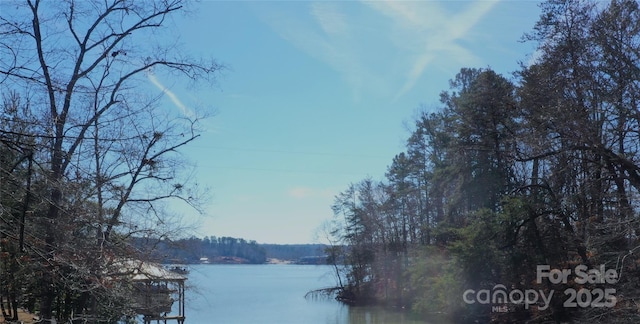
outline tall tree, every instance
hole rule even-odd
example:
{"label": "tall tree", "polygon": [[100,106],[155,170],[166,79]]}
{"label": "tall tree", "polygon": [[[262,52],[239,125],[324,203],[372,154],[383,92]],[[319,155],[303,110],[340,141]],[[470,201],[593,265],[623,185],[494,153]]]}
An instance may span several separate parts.
{"label": "tall tree", "polygon": [[[535,64],[522,70],[523,84],[520,90],[523,112],[526,117],[529,132],[536,135],[523,140],[527,151],[525,161],[535,162],[531,178],[538,179],[535,184],[538,196],[536,217],[544,219],[538,227],[546,258],[561,265],[577,260],[584,264],[614,263],[636,245],[637,221],[636,197],[639,189],[638,122],[638,47],[639,14],[637,1],[612,1],[607,5],[590,1],[549,1],[543,5],[543,14],[529,38],[539,42],[540,57]],[[566,252],[551,246],[551,240],[563,242]],[[618,286],[619,292],[633,283],[621,282]],[[601,310],[588,309],[583,314],[600,313],[605,313]]]}
{"label": "tall tree", "polygon": [[[167,45],[158,32],[165,26],[170,17],[184,10],[182,0],[130,2],[125,0],[44,2],[37,0],[21,2],[3,2],[0,21],[0,75],[3,93],[14,91],[30,103],[36,117],[33,134],[24,134],[37,142],[37,164],[48,194],[39,201],[47,206],[44,213],[34,217],[32,250],[39,264],[40,310],[42,318],[47,321],[52,320],[54,303],[64,304],[64,290],[70,296],[82,289],[91,292],[90,286],[78,287],[65,280],[64,272],[73,271],[80,275],[87,270],[84,280],[97,280],[104,289],[103,265],[85,264],[82,271],[77,271],[78,261],[89,261],[80,252],[86,248],[85,243],[92,241],[94,261],[104,263],[122,242],[122,235],[165,223],[159,202],[174,197],[193,205],[195,195],[188,190],[179,172],[177,149],[197,138],[197,116],[160,112],[159,95],[147,90],[148,79],[164,75],[181,76],[188,80],[211,79],[221,66],[214,61],[193,60],[174,45]],[[58,311],[58,320],[67,320],[70,313]],[[69,240],[70,237],[84,237],[84,240]]]}
{"label": "tall tree", "polygon": [[466,192],[463,204],[467,210],[486,208],[494,211],[498,208],[501,196],[508,192],[512,175],[511,157],[514,146],[515,124],[516,111],[514,95],[514,87],[511,82],[491,70],[473,69],[463,68],[451,83],[451,92],[444,92],[441,96],[441,101],[446,105],[445,109],[449,111],[452,119],[450,131],[455,135],[455,140],[449,149],[453,152],[449,155],[456,158],[449,165],[458,167],[459,173],[464,176],[462,190]]}

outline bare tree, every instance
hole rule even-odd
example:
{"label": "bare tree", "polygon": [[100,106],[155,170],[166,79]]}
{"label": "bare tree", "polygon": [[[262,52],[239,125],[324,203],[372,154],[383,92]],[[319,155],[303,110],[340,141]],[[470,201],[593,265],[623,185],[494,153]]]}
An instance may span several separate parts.
{"label": "bare tree", "polygon": [[[196,207],[197,194],[190,190],[180,172],[182,162],[177,150],[198,137],[197,128],[198,117],[190,114],[160,111],[160,94],[154,93],[149,81],[157,75],[181,76],[190,81],[206,80],[211,81],[221,66],[213,60],[208,61],[192,59],[176,46],[165,42],[161,33],[170,17],[184,10],[183,0],[138,1],[106,0],[43,2],[39,0],[27,0],[23,2],[3,2],[0,17],[0,92],[14,91],[29,103],[33,114],[38,117],[28,135],[38,145],[34,156],[41,178],[40,184],[46,192],[38,201],[41,213],[34,213],[30,235],[30,253],[41,266],[38,278],[40,310],[43,320],[54,319],[54,303],[58,305],[57,319],[66,321],[73,312],[81,312],[83,307],[60,312],[60,305],[70,306],[62,298],[61,289],[89,295],[100,288],[104,291],[104,263],[127,251],[123,244],[129,235],[149,232],[166,224],[160,202],[174,198]],[[85,284],[72,286],[68,271],[81,275]]]}

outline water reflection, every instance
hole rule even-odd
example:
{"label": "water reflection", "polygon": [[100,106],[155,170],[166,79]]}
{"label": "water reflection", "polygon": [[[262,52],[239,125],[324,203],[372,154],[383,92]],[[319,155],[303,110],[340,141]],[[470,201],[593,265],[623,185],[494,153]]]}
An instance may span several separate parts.
{"label": "water reflection", "polygon": [[379,307],[365,307],[351,306],[346,308],[348,312],[348,323],[353,324],[380,324],[387,323],[410,324],[427,323],[427,321],[420,319],[416,316],[404,311],[395,311],[391,309]]}
{"label": "water reflection", "polygon": [[196,291],[187,291],[186,324],[228,323],[233,324],[239,323],[316,324],[377,324],[396,323],[401,324],[436,323],[413,317],[405,312],[376,307],[349,307],[330,298],[304,298],[305,294],[311,290],[335,285],[329,266],[273,265],[192,265],[187,284],[192,287],[196,287]]}

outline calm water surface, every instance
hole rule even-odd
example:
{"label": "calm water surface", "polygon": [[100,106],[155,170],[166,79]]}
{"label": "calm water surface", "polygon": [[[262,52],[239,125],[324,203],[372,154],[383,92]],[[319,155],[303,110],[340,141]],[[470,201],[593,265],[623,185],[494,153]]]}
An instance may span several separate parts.
{"label": "calm water surface", "polygon": [[305,299],[304,295],[311,290],[336,285],[329,266],[299,265],[196,265],[190,267],[186,306],[186,324],[229,323],[265,323],[326,324],[393,323],[410,324],[427,322],[412,319],[402,313],[370,307],[349,307],[334,300],[319,300]]}

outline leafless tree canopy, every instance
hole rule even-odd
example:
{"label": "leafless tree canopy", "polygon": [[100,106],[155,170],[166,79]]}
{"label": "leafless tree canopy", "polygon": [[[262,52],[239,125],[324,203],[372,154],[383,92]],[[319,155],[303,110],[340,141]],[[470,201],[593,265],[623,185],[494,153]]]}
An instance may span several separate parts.
{"label": "leafless tree canopy", "polygon": [[[188,82],[212,81],[221,66],[213,60],[194,59],[168,38],[171,17],[185,10],[182,0],[163,1],[94,0],[49,2],[29,0],[24,1],[3,1],[0,5],[0,92],[4,100],[0,116],[0,150],[2,154],[0,193],[0,253],[6,253],[0,272],[10,280],[2,280],[1,298],[13,307],[18,303],[38,305],[43,319],[69,320],[74,314],[91,312],[95,315],[118,316],[123,314],[107,314],[108,305],[120,305],[118,311],[126,309],[111,277],[104,274],[114,260],[135,255],[128,239],[135,236],[167,234],[172,230],[161,202],[175,198],[197,208],[201,191],[190,182],[178,149],[197,138],[199,114],[161,106],[162,93],[151,82],[163,76],[179,77]],[[23,287],[33,288],[27,296],[20,293]]]}

